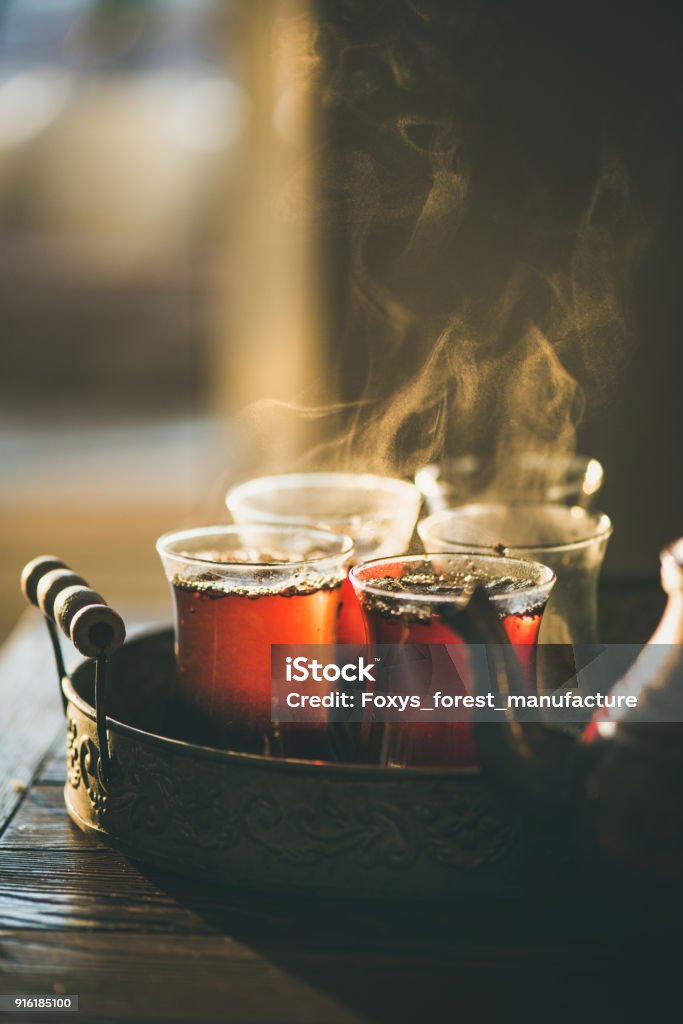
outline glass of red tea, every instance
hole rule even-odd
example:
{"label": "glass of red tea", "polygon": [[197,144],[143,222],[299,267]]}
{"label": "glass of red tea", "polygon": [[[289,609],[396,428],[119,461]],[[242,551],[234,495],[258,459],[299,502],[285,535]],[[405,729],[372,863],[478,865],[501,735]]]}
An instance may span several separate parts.
{"label": "glass of red tea", "polygon": [[[482,588],[497,613],[518,658],[527,691],[535,690],[535,665],[536,643],[545,606],[556,578],[551,569],[539,563],[510,558],[472,554],[433,553],[429,555],[399,556],[376,560],[355,566],[349,574],[360,603],[370,644],[376,645],[434,645],[448,652],[453,668],[451,681],[455,692],[470,696],[473,690],[466,643],[461,631],[462,613],[476,587]],[[369,759],[396,765],[474,765],[476,760],[471,724],[465,720],[448,722],[424,720],[384,722],[376,728],[365,723]]]}
{"label": "glass of red tea", "polygon": [[282,733],[271,721],[271,644],[336,644],[342,584],[345,580],[354,542],[347,536],[316,528],[259,524],[203,527],[165,534],[156,544],[174,597],[177,674],[177,705],[185,712],[192,737],[250,753],[307,756],[324,752],[325,721],[288,726],[289,732],[300,733],[297,749],[284,750]]}
{"label": "glass of red tea", "polygon": [[418,530],[426,551],[476,551],[481,554],[501,552],[512,557],[539,561],[549,566],[557,574],[557,581],[543,626],[541,644],[559,644],[593,645],[598,643],[598,581],[607,546],[612,533],[612,523],[605,513],[547,502],[469,504],[430,515],[419,524]]}
{"label": "glass of red tea", "polygon": [[[337,532],[352,536],[354,543],[354,562],[405,551],[409,546],[423,499],[414,484],[399,479],[371,474],[336,472],[315,473],[288,474],[252,479],[231,489],[226,496],[227,507],[237,523],[254,522],[271,522],[285,524],[325,525]],[[338,642],[352,644],[365,643],[365,630],[359,606],[350,582],[346,581],[342,589],[342,607],[340,616]]]}

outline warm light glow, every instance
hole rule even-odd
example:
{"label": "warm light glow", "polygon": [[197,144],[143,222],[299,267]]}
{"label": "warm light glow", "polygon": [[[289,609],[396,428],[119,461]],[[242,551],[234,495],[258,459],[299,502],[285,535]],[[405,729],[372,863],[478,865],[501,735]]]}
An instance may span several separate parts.
{"label": "warm light glow", "polygon": [[190,82],[178,92],[169,110],[165,126],[168,137],[177,145],[192,151],[209,153],[219,151],[234,142],[243,132],[246,126],[248,114],[248,101],[243,90],[227,77],[212,77]]}
{"label": "warm light glow", "polygon": [[57,71],[45,69],[15,75],[0,84],[0,148],[9,148],[23,144],[38,135],[54,121],[65,105],[69,90],[69,84],[67,76]]}
{"label": "warm light glow", "polygon": [[583,490],[586,495],[591,495],[597,492],[602,484],[603,474],[603,470],[601,464],[596,459],[591,459],[587,465],[584,479]]}
{"label": "warm light glow", "polygon": [[439,467],[433,464],[420,468],[415,475],[415,482],[420,491],[424,494],[430,496],[438,496],[441,490],[441,486],[439,482]]}
{"label": "warm light glow", "polygon": [[304,139],[308,125],[307,110],[308,97],[303,90],[293,87],[288,89],[281,95],[276,104],[273,115],[273,123],[276,131],[281,138],[290,145],[300,145]]}

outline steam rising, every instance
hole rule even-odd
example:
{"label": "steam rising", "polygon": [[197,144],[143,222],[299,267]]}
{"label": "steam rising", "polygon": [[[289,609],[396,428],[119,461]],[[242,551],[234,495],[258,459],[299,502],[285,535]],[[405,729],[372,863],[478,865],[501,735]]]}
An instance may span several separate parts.
{"label": "steam rising", "polygon": [[421,2],[374,3],[324,0],[318,4],[319,22],[314,58],[306,63],[320,102],[321,157],[317,195],[304,197],[294,181],[282,204],[287,216],[310,217],[332,258],[327,269],[331,301],[328,405],[258,403],[250,412],[272,435],[278,429],[265,412],[318,418],[321,443],[299,461],[298,466],[358,469],[405,475],[442,456],[473,452],[487,457],[498,473],[504,473],[508,455],[518,450],[571,451],[586,403],[599,401],[612,384],[630,343],[626,298],[643,231],[631,209],[626,172],[616,153],[604,151],[592,188],[578,205],[550,195],[533,167],[522,160],[514,137],[504,138],[508,125],[493,120],[495,90],[506,87],[500,61],[507,45],[505,18],[487,19],[477,7]]}

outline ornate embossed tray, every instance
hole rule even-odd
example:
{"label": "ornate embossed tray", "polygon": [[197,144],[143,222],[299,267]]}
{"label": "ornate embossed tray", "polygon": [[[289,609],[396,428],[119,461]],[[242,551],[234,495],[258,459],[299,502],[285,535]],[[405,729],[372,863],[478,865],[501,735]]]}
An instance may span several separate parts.
{"label": "ornate embossed tray", "polygon": [[[75,824],[132,858],[226,885],[332,897],[445,899],[511,893],[543,878],[544,864],[557,863],[557,851],[548,857],[546,837],[534,838],[476,769],[440,768],[404,768],[285,759],[238,753],[173,739],[167,727],[173,703],[174,679],[173,631],[149,632],[122,645],[126,633],[119,616],[56,559],[44,558],[28,564],[22,580],[27,598],[42,607],[55,649],[67,723],[67,777],[64,802]],[[64,669],[55,624],[62,628],[86,657],[69,676]]]}
{"label": "ornate embossed tray", "polygon": [[68,773],[64,796],[69,814],[79,827],[134,858],[231,885],[360,897],[466,895],[518,884],[524,871],[524,837],[519,820],[504,808],[476,770],[440,769],[401,769],[268,758],[203,747],[160,736],[153,728],[153,719],[162,720],[166,703],[172,698],[173,638],[171,631],[150,634],[127,643],[111,660],[109,682],[111,706],[107,721],[111,766],[110,781],[103,780],[94,699],[95,670],[92,661],[84,661],[62,684],[66,700]]}

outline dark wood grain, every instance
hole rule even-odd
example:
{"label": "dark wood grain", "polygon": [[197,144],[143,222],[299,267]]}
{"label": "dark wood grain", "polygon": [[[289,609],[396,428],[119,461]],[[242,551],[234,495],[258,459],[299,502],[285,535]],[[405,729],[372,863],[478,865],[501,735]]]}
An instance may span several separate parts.
{"label": "dark wood grain", "polygon": [[61,729],[59,734],[39,769],[36,780],[37,784],[63,786],[66,780],[66,763],[65,758],[66,738]]}
{"label": "dark wood grain", "polygon": [[[563,910],[563,930],[558,934],[554,910],[545,897],[527,903],[525,921],[521,925],[515,918],[515,908],[506,914],[493,903],[459,907],[457,920],[437,906],[385,903],[373,909],[370,921],[365,903],[308,901],[219,888],[149,866],[134,864],[75,827],[65,813],[61,785],[34,784],[0,841],[0,926],[31,927],[38,921],[51,928],[102,931],[155,932],[181,930],[204,934],[237,929],[250,940],[320,953],[316,939],[322,928],[327,933],[329,948],[346,954],[358,949],[360,931],[365,951],[378,947],[404,960],[420,956],[438,960],[463,944],[489,950],[492,925],[502,946],[524,936],[526,942],[542,946],[549,937],[568,951],[582,925],[581,917]],[[592,938],[598,946],[605,941],[596,920]]]}
{"label": "dark wood grain", "polygon": [[0,935],[5,960],[18,965],[13,977],[36,991],[50,992],[56,982],[80,996],[81,1020],[224,1021],[228,1024],[357,1024],[363,1018],[337,1004],[335,1000],[302,981],[297,980],[244,944],[228,936],[160,936],[151,941],[144,936],[96,935],[74,932],[59,938],[42,930]]}
{"label": "dark wood grain", "polygon": [[51,647],[39,613],[30,611],[21,621],[12,636],[0,651],[0,834],[21,800],[25,789],[31,782],[48,749],[63,728],[63,714]]}
{"label": "dark wood grain", "polygon": [[[660,986],[668,952],[679,950],[678,912],[647,918],[662,897],[606,897],[602,890],[579,892],[560,902],[540,893],[517,902],[443,906],[406,905],[400,899],[384,904],[325,903],[216,888],[128,860],[76,829],[65,814],[62,790],[65,778],[63,721],[50,650],[39,619],[27,617],[0,659],[3,716],[0,720],[0,993],[50,993],[54,987],[81,996],[80,1019],[103,1024],[125,1021],[224,1021],[228,1024],[388,1024],[458,1020],[498,1022],[523,1016],[530,1020],[561,1012],[583,1019],[627,1019],[633,988],[614,987],[614,977],[646,979],[641,936],[648,934],[648,954]],[[610,641],[644,639],[662,604],[656,586],[613,588],[606,615]],[[21,1020],[52,1021],[54,1016],[37,1014]]]}
{"label": "dark wood grain", "polygon": [[76,846],[80,849],[103,849],[96,839],[79,832],[65,813],[62,785],[57,784],[37,784],[30,787],[20,807],[0,839],[0,850],[5,855],[10,851],[43,851],[48,849],[54,851],[72,850]]}
{"label": "dark wood grain", "polygon": [[50,848],[25,850],[0,847],[2,862],[0,873],[0,928],[30,928],[39,926],[61,929],[115,930],[155,932],[208,932],[216,929],[150,881],[126,860],[104,847],[64,850]]}

